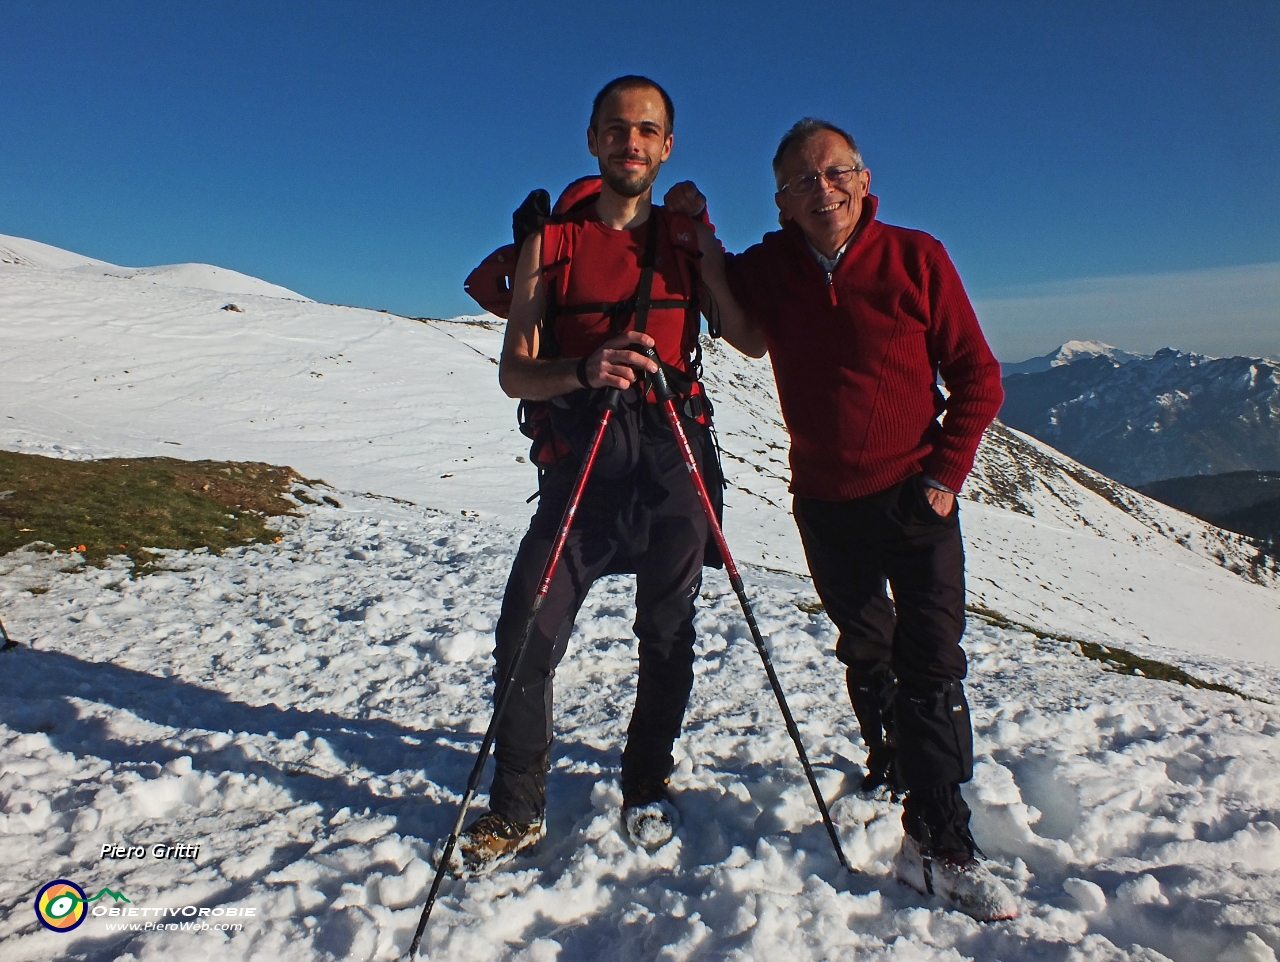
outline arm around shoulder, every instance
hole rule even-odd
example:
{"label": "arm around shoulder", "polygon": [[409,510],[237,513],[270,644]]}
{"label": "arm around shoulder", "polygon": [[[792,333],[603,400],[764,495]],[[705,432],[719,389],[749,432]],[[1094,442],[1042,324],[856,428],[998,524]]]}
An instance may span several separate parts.
{"label": "arm around shoulder", "polygon": [[711,321],[714,314],[718,318],[721,336],[742,353],[753,358],[763,357],[767,350],[763,330],[742,308],[728,285],[725,269],[725,255],[713,232],[703,224],[696,224],[702,256],[702,282],[708,297],[704,299],[703,313]]}

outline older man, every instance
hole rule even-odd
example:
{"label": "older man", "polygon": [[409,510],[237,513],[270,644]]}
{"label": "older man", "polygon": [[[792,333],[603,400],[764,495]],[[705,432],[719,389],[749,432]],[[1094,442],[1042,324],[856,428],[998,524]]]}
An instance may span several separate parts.
{"label": "older man", "polygon": [[[972,776],[972,731],[962,680],[966,674],[963,552],[956,495],[970,472],[978,443],[1003,401],[999,372],[954,266],[939,241],[924,233],[880,223],[867,169],[851,135],[831,123],[806,117],[784,135],[773,161],[781,228],[729,262],[730,285],[746,316],[741,323],[725,323],[724,337],[750,356],[770,355],[791,440],[793,510],[816,588],[839,632],[837,651],[869,754],[864,791],[890,782],[904,789],[904,839],[894,864],[898,878],[982,920],[1016,916],[1013,895],[979,862],[960,785]],[[706,202],[690,183],[674,186],[666,205],[696,216]],[[940,375],[949,393],[945,399],[936,384]]]}

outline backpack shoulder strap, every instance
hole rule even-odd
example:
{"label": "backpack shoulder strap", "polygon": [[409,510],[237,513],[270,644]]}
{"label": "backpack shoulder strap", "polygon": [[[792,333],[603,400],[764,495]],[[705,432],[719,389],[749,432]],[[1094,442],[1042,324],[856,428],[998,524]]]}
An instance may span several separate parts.
{"label": "backpack shoulder strap", "polygon": [[552,215],[541,225],[541,266],[544,301],[543,317],[539,325],[539,341],[538,358],[560,357],[561,351],[556,335],[556,319],[566,313],[564,302],[567,290],[573,250],[581,225],[572,218],[562,215]]}
{"label": "backpack shoulder strap", "polygon": [[647,325],[648,315],[653,304],[652,297],[652,284],[659,229],[659,209],[656,205],[651,208],[647,226],[645,247],[642,259],[640,277],[636,291],[633,330],[643,333]]}

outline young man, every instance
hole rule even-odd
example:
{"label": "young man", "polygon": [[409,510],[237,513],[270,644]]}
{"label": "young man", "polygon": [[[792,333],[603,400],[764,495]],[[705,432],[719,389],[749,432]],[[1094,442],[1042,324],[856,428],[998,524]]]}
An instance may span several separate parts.
{"label": "young man", "polygon": [[[634,455],[592,473],[514,685],[514,693],[497,731],[490,807],[459,838],[460,862],[469,871],[484,871],[509,859],[544,835],[545,780],[552,737],[552,678],[564,654],[577,612],[593,581],[603,573],[635,573],[639,661],[636,702],[622,759],[623,817],[633,840],[650,847],[665,843],[676,829],[667,789],[674,747],[693,681],[693,621],[708,531],[706,520],[672,433],[640,378],[659,369],[642,351],[654,347],[674,385],[684,387],[685,427],[699,463],[718,477],[697,384],[698,286],[712,294],[731,323],[742,323],[724,277],[722,252],[709,228],[652,204],[652,185],[672,148],[673,106],[666,92],[650,79],[627,75],[607,84],[595,98],[587,134],[588,150],[597,158],[602,182],[597,199],[551,221],[523,244],[513,281],[513,298],[499,372],[500,385],[510,397],[549,403],[559,446],[571,447],[574,422],[587,434],[600,415],[595,403],[604,388],[626,392],[615,423],[632,426]],[[497,678],[505,677],[513,661],[545,563],[581,462],[568,453],[548,467],[540,483],[540,502],[511,571],[496,632]],[[637,300],[653,303],[637,315]]]}
{"label": "young man", "polygon": [[[956,495],[969,472],[980,440],[1003,400],[1000,374],[954,266],[940,243],[927,234],[879,223],[868,171],[851,135],[828,122],[805,118],[784,135],[773,161],[781,228],[729,262],[729,283],[746,313],[744,326],[724,325],[725,338],[750,356],[770,355],[791,443],[793,509],[817,592],[840,633],[836,650],[869,754],[864,791],[892,781],[905,788],[903,845],[894,862],[899,877],[919,890],[938,894],[978,919],[1008,918],[1018,914],[1011,892],[979,863],[960,786],[972,776],[972,731],[962,681],[966,673],[963,552]],[[667,205],[697,215],[706,200],[686,182],[668,192]],[[949,391],[945,400],[936,385],[939,374]]]}

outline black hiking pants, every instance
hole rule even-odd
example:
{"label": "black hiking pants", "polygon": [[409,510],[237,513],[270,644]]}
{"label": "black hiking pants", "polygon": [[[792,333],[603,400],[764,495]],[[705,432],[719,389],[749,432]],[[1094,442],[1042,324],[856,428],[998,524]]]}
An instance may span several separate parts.
{"label": "black hiking pants", "polygon": [[839,633],[836,655],[845,666],[849,692],[869,750],[888,742],[892,746],[895,780],[905,789],[904,826],[922,845],[942,851],[973,851],[968,828],[969,811],[957,787],[972,777],[972,729],[962,682],[968,666],[960,641],[965,627],[964,557],[958,506],[944,519],[927,502],[922,474],[864,498],[835,503],[796,496],[793,509],[815,587]]}
{"label": "black hiking pants", "polygon": [[[693,680],[695,602],[699,593],[708,526],[671,430],[649,411],[641,434],[640,463],[633,473],[617,481],[595,476],[589,480],[516,679],[514,692],[498,728],[489,807],[515,822],[529,822],[544,816],[545,781],[553,735],[553,681],[556,668],[564,656],[578,611],[593,582],[603,574],[631,572],[636,576],[636,618],[633,626],[640,648],[635,702],[622,761],[623,785],[668,777],[673,767],[672,749],[682,723]],[[579,467],[575,458],[565,458],[543,478],[539,507],[520,547],[508,581],[496,633],[496,678],[499,685],[512,663]],[[709,432],[688,420],[684,424],[701,469],[708,461]]]}

